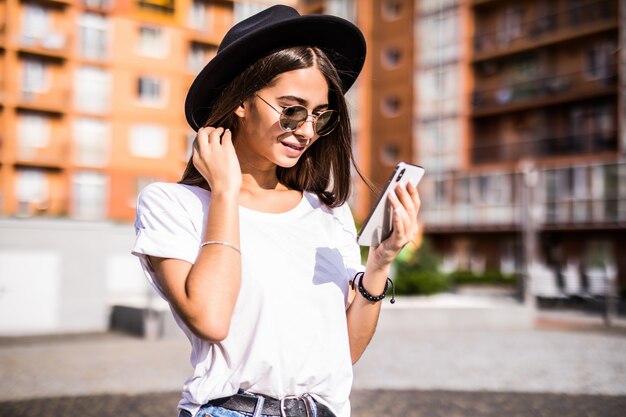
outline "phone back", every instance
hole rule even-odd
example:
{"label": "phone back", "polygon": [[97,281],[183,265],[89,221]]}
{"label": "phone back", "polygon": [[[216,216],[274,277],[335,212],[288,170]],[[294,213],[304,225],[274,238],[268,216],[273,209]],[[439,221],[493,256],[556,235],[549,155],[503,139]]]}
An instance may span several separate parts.
{"label": "phone back", "polygon": [[377,202],[366,220],[357,237],[357,242],[362,246],[377,246],[390,235],[393,229],[393,213],[388,198],[388,194],[394,191],[395,187],[399,184],[403,186],[410,182],[417,186],[424,174],[424,169],[419,166],[402,162],[397,165],[395,169],[379,197]]}

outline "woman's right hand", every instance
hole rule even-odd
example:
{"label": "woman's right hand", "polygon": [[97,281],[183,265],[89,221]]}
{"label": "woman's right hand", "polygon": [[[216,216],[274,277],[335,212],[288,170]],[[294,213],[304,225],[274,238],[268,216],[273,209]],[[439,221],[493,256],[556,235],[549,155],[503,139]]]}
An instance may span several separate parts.
{"label": "woman's right hand", "polygon": [[240,191],[242,179],[241,171],[237,155],[232,142],[232,134],[230,130],[222,128],[206,127],[199,129],[193,144],[193,149],[192,160],[195,167],[208,183],[213,193],[237,193]]}

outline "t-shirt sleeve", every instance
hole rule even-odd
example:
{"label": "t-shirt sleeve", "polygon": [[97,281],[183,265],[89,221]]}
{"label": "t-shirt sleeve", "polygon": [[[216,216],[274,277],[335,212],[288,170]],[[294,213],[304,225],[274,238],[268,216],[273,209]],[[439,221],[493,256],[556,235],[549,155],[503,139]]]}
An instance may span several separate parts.
{"label": "t-shirt sleeve", "polygon": [[362,263],[360,248],[357,242],[357,232],[354,218],[348,204],[345,204],[335,209],[335,216],[340,225],[340,232],[338,237],[340,248],[346,268],[351,280],[357,273],[365,271],[365,267]]}
{"label": "t-shirt sleeve", "polygon": [[134,255],[144,258],[148,255],[156,257],[181,259],[191,263],[195,262],[200,242],[200,233],[196,229],[189,215],[172,194],[157,182],[146,187],[138,196],[135,223],[136,241],[132,251]]}

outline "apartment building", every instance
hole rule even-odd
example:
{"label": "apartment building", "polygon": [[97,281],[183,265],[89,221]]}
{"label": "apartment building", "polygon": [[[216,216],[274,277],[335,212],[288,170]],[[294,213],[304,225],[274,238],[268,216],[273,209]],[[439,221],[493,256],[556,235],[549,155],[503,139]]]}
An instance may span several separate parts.
{"label": "apartment building", "polygon": [[[431,169],[422,191],[425,232],[445,257],[448,269],[497,270],[504,272],[522,271],[526,261],[538,261],[563,281],[564,271],[583,275],[588,282],[595,269],[618,270],[620,286],[626,285],[626,179],[624,109],[624,11],[617,0],[557,0],[549,2],[534,0],[475,0],[467,2],[436,0],[421,3],[434,5],[433,12],[424,7],[416,9],[417,19],[424,23],[434,12],[439,28],[429,30],[448,38],[450,51],[440,47],[436,61],[441,82],[436,121],[438,136],[432,142],[421,128],[430,123],[424,101],[418,98],[416,140],[419,150],[417,159]],[[427,64],[416,67],[416,96],[427,95]],[[449,67],[457,76],[448,80],[446,67],[456,57],[459,68]],[[421,44],[418,54],[421,59],[431,53]],[[453,54],[454,44],[467,46]],[[446,106],[446,97],[458,103]],[[446,19],[451,12],[457,17]],[[450,114],[456,122],[447,121]]]}
{"label": "apartment building", "polygon": [[201,0],[0,0],[0,181],[0,214],[7,216],[60,216],[80,219],[132,221],[137,191],[151,180],[178,180],[187,159],[191,135],[182,110],[186,90],[195,75],[216,51],[219,42],[233,21],[233,2]]}

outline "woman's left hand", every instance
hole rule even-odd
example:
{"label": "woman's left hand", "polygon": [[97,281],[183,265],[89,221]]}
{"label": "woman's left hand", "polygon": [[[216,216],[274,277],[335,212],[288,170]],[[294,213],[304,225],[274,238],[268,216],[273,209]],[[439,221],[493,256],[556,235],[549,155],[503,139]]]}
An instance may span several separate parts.
{"label": "woman's left hand", "polygon": [[393,230],[390,236],[373,249],[376,261],[381,266],[391,263],[403,247],[413,239],[417,232],[419,227],[417,217],[421,203],[417,189],[413,184],[407,183],[406,188],[399,185],[395,188],[395,193],[388,193],[389,202],[393,210]]}

